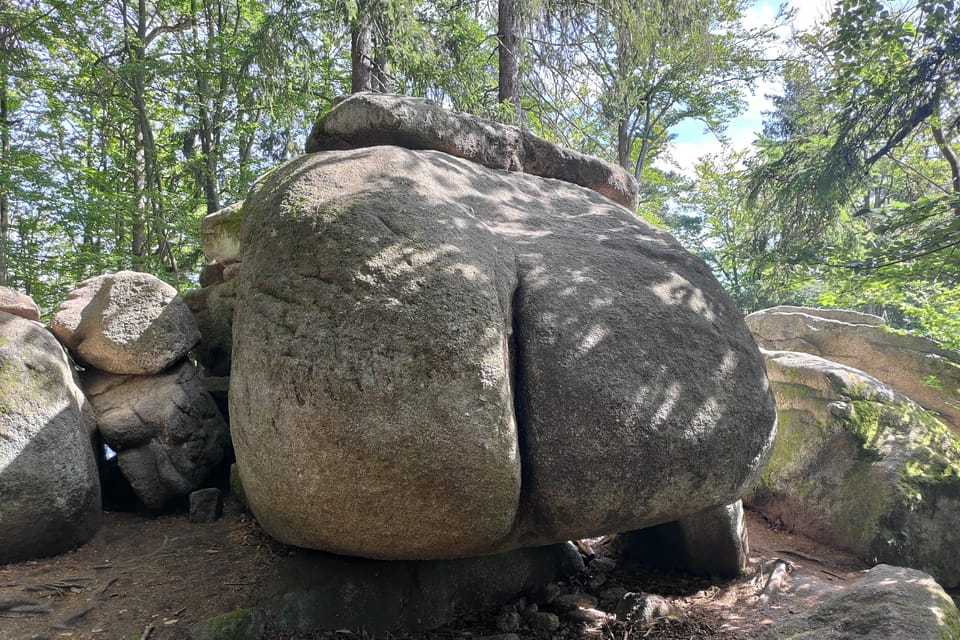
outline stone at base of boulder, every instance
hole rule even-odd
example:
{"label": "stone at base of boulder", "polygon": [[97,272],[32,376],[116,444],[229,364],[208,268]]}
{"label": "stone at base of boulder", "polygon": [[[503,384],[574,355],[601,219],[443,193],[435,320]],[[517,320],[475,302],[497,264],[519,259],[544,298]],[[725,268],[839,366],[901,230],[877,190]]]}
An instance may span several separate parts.
{"label": "stone at base of boulder", "polygon": [[715,575],[723,577],[734,577],[740,574],[746,565],[749,549],[742,500],[730,505],[714,507],[668,523],[622,534],[623,553],[629,560],[662,569],[682,571],[698,575]]}
{"label": "stone at base of boulder", "polygon": [[497,555],[443,561],[377,561],[302,550],[281,562],[277,583],[264,591],[268,594],[261,604],[280,631],[360,629],[373,633],[401,630],[418,631],[434,629],[466,613],[500,605],[551,582],[584,571],[582,559],[571,543],[523,549]]}
{"label": "stone at base of boulder", "polygon": [[881,564],[868,571],[864,578],[826,598],[816,607],[806,612],[784,620],[769,628],[763,637],[769,640],[789,639],[800,640],[852,640],[862,638],[910,638],[914,640],[960,640],[960,613],[951,599],[934,579],[926,573],[911,569]]}
{"label": "stone at base of boulder", "polygon": [[189,521],[195,523],[206,523],[213,522],[222,517],[223,511],[223,499],[220,490],[216,488],[208,488],[192,492],[189,497]]}

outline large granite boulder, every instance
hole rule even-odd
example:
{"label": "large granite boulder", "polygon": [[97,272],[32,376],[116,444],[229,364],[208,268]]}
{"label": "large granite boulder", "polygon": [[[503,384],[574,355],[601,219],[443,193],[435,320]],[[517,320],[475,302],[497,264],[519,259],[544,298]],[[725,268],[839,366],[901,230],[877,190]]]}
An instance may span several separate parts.
{"label": "large granite boulder", "polygon": [[260,524],[282,542],[344,554],[393,559],[452,558],[641,528],[735,501],[763,468],[774,432],[774,407],[760,356],[739,313],[702,261],[681,248],[678,243],[587,188],[520,173],[503,173],[438,152],[379,147],[304,155],[272,171],[252,190],[243,208],[243,258],[235,316],[230,403],[231,427],[244,489]]}
{"label": "large granite boulder", "polygon": [[518,128],[484,120],[469,114],[451,112],[431,100],[378,93],[357,93],[344,98],[315,124],[306,142],[307,153],[384,145],[396,145],[411,149],[436,150],[492,168],[526,173],[573,183],[589,188],[633,211],[637,205],[638,187],[630,173],[617,166],[546,141]]}
{"label": "large granite boulder", "polygon": [[53,332],[70,350],[78,362],[111,373],[141,375],[159,373],[185,356],[200,338],[192,315],[174,288],[150,274],[127,271],[92,278],[82,282],[70,293],[53,318],[51,325]]}
{"label": "large granite boulder", "polygon": [[38,306],[31,297],[16,290],[4,286],[0,286],[0,311],[35,321],[40,320],[40,311]]}
{"label": "large granite boulder", "polygon": [[757,491],[747,502],[771,520],[808,537],[855,552],[864,560],[910,566],[927,571],[948,587],[960,586],[960,438],[929,413],[892,388],[858,370],[808,354],[793,352],[765,352],[769,376],[777,399],[779,423],[774,450]]}
{"label": "large granite boulder", "polygon": [[58,554],[86,541],[98,530],[101,520],[100,488],[91,437],[95,428],[92,414],[73,376],[73,371],[59,343],[41,324],[0,311],[0,564],[27,558]]}
{"label": "large granite boulder", "polygon": [[926,408],[940,413],[942,420],[959,434],[960,427],[960,354],[944,349],[935,341],[894,331],[876,322],[878,318],[869,314],[791,307],[774,307],[748,315],[746,321],[761,348],[809,353],[858,369],[884,382]]}
{"label": "large granite boulder", "polygon": [[928,575],[912,569],[881,564],[868,571],[863,578],[848,587],[834,591],[813,608],[783,620],[767,628],[761,636],[766,640],[859,640],[866,638],[925,640],[960,640],[960,612],[948,594]]}
{"label": "large granite boulder", "polygon": [[117,454],[120,469],[141,502],[150,509],[162,509],[169,500],[187,495],[201,487],[223,458],[228,442],[228,428],[192,364],[185,360],[163,374],[148,376],[122,376],[91,370],[83,373],[82,384],[96,415],[97,426],[103,439]]}

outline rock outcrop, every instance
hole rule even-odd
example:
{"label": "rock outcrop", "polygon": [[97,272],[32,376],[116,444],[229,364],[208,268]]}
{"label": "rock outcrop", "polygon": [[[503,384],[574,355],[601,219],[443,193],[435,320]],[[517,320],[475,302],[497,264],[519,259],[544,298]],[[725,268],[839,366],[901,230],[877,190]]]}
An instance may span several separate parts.
{"label": "rock outcrop", "polygon": [[41,324],[0,311],[0,563],[60,553],[88,540],[98,529],[101,519],[100,490],[91,438],[94,427],[93,417],[73,377],[72,369],[56,339]]}
{"label": "rock outcrop", "polygon": [[316,123],[306,142],[306,153],[329,150],[339,150],[386,145],[396,145],[410,149],[439,151],[495,169],[520,172],[561,180],[582,186],[597,192],[633,211],[637,207],[638,187],[632,176],[622,168],[546,141],[518,128],[487,121],[468,114],[451,112],[430,100],[378,93],[358,93],[344,98]]}
{"label": "rock outcrop", "polygon": [[769,376],[777,399],[779,425],[773,453],[757,491],[748,502],[770,520],[809,537],[854,552],[866,561],[906,565],[927,571],[948,587],[960,586],[960,438],[938,420],[892,388],[858,370],[808,354],[793,352],[765,352]]}
{"label": "rock outcrop", "polygon": [[201,223],[201,245],[205,255],[218,264],[225,265],[238,262],[241,258],[239,241],[240,235],[241,212],[243,201],[239,201],[206,216]]}
{"label": "rock outcrop", "polygon": [[746,321],[761,348],[809,353],[858,369],[880,380],[926,408],[938,412],[946,424],[960,435],[960,354],[944,349],[936,342],[926,338],[899,333],[877,323],[877,316],[850,312],[789,307],[775,307],[748,315]]}
{"label": "rock outcrop", "polygon": [[117,454],[120,469],[141,502],[150,509],[160,510],[173,498],[185,496],[200,488],[223,458],[228,444],[228,428],[189,360],[185,360],[165,373],[149,376],[122,376],[91,370],[83,374],[83,387],[95,412],[99,431],[104,440]]}
{"label": "rock outcrop", "polygon": [[18,291],[4,286],[0,286],[0,311],[34,321],[40,320],[40,310],[38,306],[32,298]]}
{"label": "rock outcrop", "polygon": [[52,331],[67,347],[78,362],[110,373],[140,375],[159,373],[183,358],[200,339],[193,317],[175,289],[152,275],[128,270],[87,279],[70,292],[51,322]]}
{"label": "rock outcrop", "polygon": [[230,401],[231,426],[245,493],[262,526],[283,542],[337,553],[392,559],[454,558],[650,526],[734,501],[754,482],[767,457],[774,428],[774,407],[759,354],[736,308],[703,263],[672,239],[586,188],[530,175],[497,171],[438,152],[378,147],[304,155],[268,173],[244,202],[241,240],[243,257],[235,316]]}
{"label": "rock outcrop", "polygon": [[931,577],[922,572],[906,568],[880,564],[869,571],[859,581],[826,597],[812,609],[777,623],[766,630],[762,637],[768,640],[858,640],[864,638],[877,638],[923,640],[960,640],[960,613],[953,601]]}
{"label": "rock outcrop", "polygon": [[192,354],[208,376],[221,377],[230,375],[232,347],[232,323],[234,308],[236,301],[236,286],[238,282],[235,278],[227,281],[216,282],[202,288],[189,291],[184,296],[184,301],[192,313],[201,336],[201,340],[193,350]]}

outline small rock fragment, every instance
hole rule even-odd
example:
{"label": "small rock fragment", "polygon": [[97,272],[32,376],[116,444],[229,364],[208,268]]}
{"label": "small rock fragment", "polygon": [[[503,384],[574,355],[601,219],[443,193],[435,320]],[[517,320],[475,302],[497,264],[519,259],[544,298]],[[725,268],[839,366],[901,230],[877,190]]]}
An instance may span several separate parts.
{"label": "small rock fragment", "polygon": [[608,573],[616,568],[616,561],[611,558],[603,556],[598,556],[589,562],[588,567],[590,570],[598,573]]}
{"label": "small rock fragment", "polygon": [[559,617],[554,613],[535,611],[528,612],[530,613],[525,612],[523,618],[527,625],[534,629],[549,631],[554,631],[559,628],[560,624]]}
{"label": "small rock fragment", "polygon": [[197,523],[205,523],[214,522],[222,516],[223,510],[223,502],[222,495],[219,489],[215,488],[209,488],[191,492],[189,499],[190,506],[189,517],[190,522]]}
{"label": "small rock fragment", "polygon": [[509,610],[501,613],[496,620],[496,626],[499,631],[504,632],[510,632],[517,631],[520,627],[522,621],[519,613],[514,610]]}
{"label": "small rock fragment", "polygon": [[540,601],[547,605],[551,604],[559,597],[564,594],[564,589],[558,583],[549,583],[542,588],[540,595]]}
{"label": "small rock fragment", "polygon": [[622,621],[640,622],[648,624],[659,618],[675,615],[675,610],[672,604],[664,598],[653,594],[628,592],[621,601],[616,610],[616,619]]}
{"label": "small rock fragment", "polygon": [[594,591],[599,591],[602,586],[607,582],[608,578],[607,574],[603,573],[599,573],[594,576],[588,581],[588,586],[589,590]]}

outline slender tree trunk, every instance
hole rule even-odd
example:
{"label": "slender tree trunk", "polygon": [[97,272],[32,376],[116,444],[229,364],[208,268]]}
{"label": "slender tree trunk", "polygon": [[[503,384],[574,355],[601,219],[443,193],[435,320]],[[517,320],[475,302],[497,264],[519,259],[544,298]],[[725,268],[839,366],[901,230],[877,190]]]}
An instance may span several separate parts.
{"label": "slender tree trunk", "polygon": [[[218,167],[219,152],[218,127],[219,105],[222,101],[223,87],[222,69],[219,95],[214,95],[206,70],[198,68],[196,74],[197,101],[199,105],[198,118],[198,132],[203,156],[202,183],[207,214],[220,210]],[[222,32],[222,12],[218,10],[216,19],[209,2],[203,2],[203,17],[207,27],[206,42],[201,43],[200,24],[197,5],[194,1],[191,7],[193,18],[194,55],[205,57],[207,70],[217,68],[210,42]]]}
{"label": "slender tree trunk", "polygon": [[520,97],[519,74],[520,32],[516,0],[498,0],[498,102],[511,104],[514,117],[519,121],[522,114]]}
{"label": "slender tree trunk", "polygon": [[8,266],[9,258],[8,253],[10,225],[9,210],[10,151],[10,133],[8,91],[8,79],[5,70],[0,77],[0,285],[4,286],[8,285]]}
{"label": "slender tree trunk", "polygon": [[618,123],[617,140],[618,164],[623,168],[628,171],[632,170],[630,154],[631,156],[632,144],[633,140],[630,132],[629,122],[625,119],[621,119]]}
{"label": "slender tree trunk", "polygon": [[498,101],[502,103],[509,103],[513,109],[513,113],[518,119],[521,114],[519,79],[519,24],[516,0],[498,0]]}
{"label": "slender tree trunk", "polygon": [[373,87],[372,83],[373,77],[373,36],[372,21],[369,9],[366,3],[360,3],[357,19],[351,30],[351,59],[352,81],[351,92],[370,91]]}
{"label": "slender tree trunk", "polygon": [[[937,98],[934,102],[934,116],[931,122],[931,131],[938,148],[941,154],[950,168],[951,174],[951,183],[953,194],[960,196],[960,163],[955,153],[948,143],[943,132],[941,124],[940,103],[939,92]],[[954,206],[954,215],[960,219],[960,205]]]}

